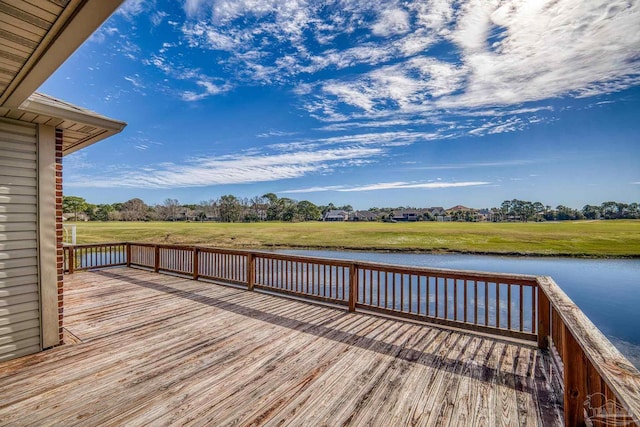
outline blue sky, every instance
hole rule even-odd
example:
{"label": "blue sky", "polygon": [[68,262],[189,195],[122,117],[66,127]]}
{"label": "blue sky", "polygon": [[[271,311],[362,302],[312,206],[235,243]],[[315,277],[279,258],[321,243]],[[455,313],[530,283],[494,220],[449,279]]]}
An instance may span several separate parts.
{"label": "blue sky", "polygon": [[515,198],[576,207],[611,200],[640,202],[640,3],[614,0],[494,1],[286,0],[128,0],[39,90],[128,123],[122,133],[64,158],[65,194],[81,196],[94,203],[111,203],[139,197],[151,205],[173,197],[186,204],[231,194],[245,198],[272,192],[282,197],[363,208],[375,206],[452,206],[458,204],[481,208],[501,205],[502,200]]}

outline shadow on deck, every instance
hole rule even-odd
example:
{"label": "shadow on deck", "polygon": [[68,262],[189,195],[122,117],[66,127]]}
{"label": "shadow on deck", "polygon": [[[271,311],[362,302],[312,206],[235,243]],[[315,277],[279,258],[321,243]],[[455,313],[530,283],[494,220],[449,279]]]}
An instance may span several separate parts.
{"label": "shadow on deck", "polygon": [[141,425],[155,424],[266,425],[558,425],[562,424],[562,396],[552,384],[547,357],[534,346],[473,334],[359,313],[203,282],[127,268],[120,268],[65,276],[65,330],[74,343],[0,365],[0,388],[5,396],[0,403],[0,424],[65,424],[101,425],[114,424]]}

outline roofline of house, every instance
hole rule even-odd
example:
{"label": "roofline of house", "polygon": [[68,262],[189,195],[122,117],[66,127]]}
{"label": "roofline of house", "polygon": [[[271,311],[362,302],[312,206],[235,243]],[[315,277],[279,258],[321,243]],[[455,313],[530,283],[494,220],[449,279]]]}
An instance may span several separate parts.
{"label": "roofline of house", "polygon": [[100,115],[92,111],[83,109],[63,101],[39,93],[35,93],[20,105],[20,110],[36,114],[53,117],[62,120],[69,121],[102,129],[103,131],[97,134],[89,136],[85,139],[65,149],[63,154],[67,155],[109,137],[121,132],[127,126],[126,122],[113,119]]}

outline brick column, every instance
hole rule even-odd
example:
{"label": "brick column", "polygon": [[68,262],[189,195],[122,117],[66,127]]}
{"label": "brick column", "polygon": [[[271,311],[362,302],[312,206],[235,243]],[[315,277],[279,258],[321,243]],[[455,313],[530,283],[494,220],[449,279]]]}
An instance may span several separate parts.
{"label": "brick column", "polygon": [[57,278],[58,310],[59,340],[63,344],[63,279],[64,269],[63,242],[64,234],[62,217],[63,209],[63,178],[62,174],[63,140],[63,131],[57,128],[55,132],[56,182],[56,206],[55,210],[56,220],[56,243],[57,265]]}

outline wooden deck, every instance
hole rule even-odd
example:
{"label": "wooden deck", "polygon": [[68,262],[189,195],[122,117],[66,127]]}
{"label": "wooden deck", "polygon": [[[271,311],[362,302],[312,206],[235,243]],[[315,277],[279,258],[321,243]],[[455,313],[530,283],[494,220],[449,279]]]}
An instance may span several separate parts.
{"label": "wooden deck", "polygon": [[65,325],[69,344],[0,365],[0,425],[369,425],[373,426],[434,425],[468,426],[561,425],[560,396],[550,384],[547,363],[541,352],[534,346],[359,313],[203,282],[127,268],[117,268],[65,276]]}

